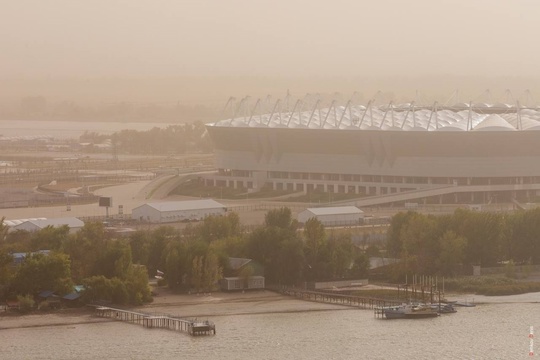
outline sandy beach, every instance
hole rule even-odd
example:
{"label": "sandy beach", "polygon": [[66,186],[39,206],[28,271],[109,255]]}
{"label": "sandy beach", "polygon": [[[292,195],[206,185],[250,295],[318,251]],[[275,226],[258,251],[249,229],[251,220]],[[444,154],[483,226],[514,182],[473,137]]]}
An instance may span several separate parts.
{"label": "sandy beach", "polygon": [[[350,307],[333,304],[327,304],[300,300],[266,290],[262,291],[238,292],[229,293],[219,292],[203,294],[175,294],[164,288],[160,288],[152,303],[137,307],[129,307],[136,311],[153,314],[164,314],[181,317],[213,319],[222,316],[238,315],[239,316],[270,313],[293,313],[300,312],[350,310]],[[0,330],[20,328],[75,325],[96,322],[105,322],[113,320],[94,317],[92,308],[88,307],[74,309],[64,309],[49,313],[37,313],[22,315],[4,313],[0,315]],[[448,294],[447,299],[474,303],[478,305],[501,303],[540,303],[540,293],[529,293],[520,295],[500,296],[486,296],[467,294]]]}
{"label": "sandy beach", "polygon": [[[224,293],[220,292],[208,294],[172,294],[166,289],[159,289],[159,295],[155,296],[153,302],[143,306],[129,308],[138,311],[153,314],[166,314],[181,317],[213,318],[220,316],[255,314],[339,310],[351,309],[344,306],[311,302],[299,300],[268,291]],[[75,309],[64,309],[49,313],[35,313],[26,315],[4,314],[0,315],[0,330],[18,328],[73,325],[94,322],[114,321],[93,316],[93,308],[86,307]]]}

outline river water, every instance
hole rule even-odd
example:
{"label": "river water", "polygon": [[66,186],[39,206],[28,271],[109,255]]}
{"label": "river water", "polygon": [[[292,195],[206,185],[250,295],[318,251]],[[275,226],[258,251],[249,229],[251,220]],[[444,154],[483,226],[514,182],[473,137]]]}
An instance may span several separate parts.
{"label": "river water", "polygon": [[94,122],[86,121],[58,121],[6,120],[0,120],[0,134],[4,137],[23,137],[48,136],[60,139],[64,139],[79,138],[85,131],[103,134],[111,134],[126,129],[145,131],[155,127],[164,128],[172,124],[163,123],[141,122],[102,122],[98,121]]}
{"label": "river water", "polygon": [[[281,313],[212,316],[218,332],[215,336],[191,337],[185,334],[172,331],[156,329],[146,329],[139,325],[116,322],[106,322],[0,330],[0,359],[232,359],[454,359],[529,359],[530,326],[534,326],[540,332],[540,304],[532,303],[513,304],[500,303],[478,305],[474,308],[459,308],[458,313],[443,315],[437,318],[412,320],[381,320],[375,318],[372,311],[352,309]],[[540,351],[540,338],[534,346],[535,352]]]}

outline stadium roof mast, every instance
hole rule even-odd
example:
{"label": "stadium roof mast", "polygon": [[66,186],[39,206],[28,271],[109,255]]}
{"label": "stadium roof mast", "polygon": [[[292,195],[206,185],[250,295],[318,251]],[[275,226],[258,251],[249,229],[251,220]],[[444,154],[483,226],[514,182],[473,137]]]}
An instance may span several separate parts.
{"label": "stadium roof mast", "polygon": [[247,124],[249,126],[252,119],[254,115],[257,108],[259,108],[260,120],[258,121],[262,122],[262,112],[260,106],[261,100],[262,99],[258,98],[252,110],[249,118]]}
{"label": "stadium roof mast", "polygon": [[[387,115],[390,110],[391,109],[392,109],[392,113],[393,115],[393,101],[391,100],[388,105],[381,121],[379,128],[382,129],[382,127],[385,121]],[[393,116],[392,115],[392,120],[393,120]]]}
{"label": "stadium roof mast", "polygon": [[400,129],[404,129],[403,128],[406,122],[408,116],[411,111],[412,108],[413,110],[413,117],[414,115],[414,101],[413,101],[408,108],[402,123]]}
{"label": "stadium roof mast", "polygon": [[230,121],[229,122],[229,126],[231,126],[235,116],[234,111],[234,102],[236,99],[236,98],[231,96],[226,103],[222,111],[222,118],[226,118],[226,112],[229,105],[230,104],[231,104],[231,108],[232,116]]}
{"label": "stadium roof mast", "polygon": [[518,99],[516,102],[516,109],[517,121],[516,126],[517,124],[517,130],[523,130],[522,121],[520,113],[520,104]]}
{"label": "stadium roof mast", "polygon": [[516,99],[515,99],[510,90],[511,89],[506,89],[505,92],[505,104],[514,104],[516,103]]}
{"label": "stadium roof mast", "polygon": [[[274,105],[273,109],[267,122],[266,125],[268,128],[273,116],[278,106],[281,102],[281,99],[277,99],[276,103]],[[280,122],[281,120],[281,115],[280,117]]]}
{"label": "stadium roof mast", "polygon": [[370,110],[371,108],[371,107],[373,100],[369,100],[367,104],[363,115],[362,116],[362,117],[358,125],[359,129],[360,128],[364,120],[366,114],[369,108]]}
{"label": "stadium roof mast", "polygon": [[[333,107],[335,111],[335,106],[336,100],[333,100],[330,105],[328,109],[325,117],[324,122],[320,122],[320,127],[323,128],[326,123],[330,113]],[[321,120],[320,118],[319,121]]]}
{"label": "stadium roof mast", "polygon": [[435,128],[438,129],[438,111],[437,106],[438,104],[436,100],[433,105],[431,113],[426,127],[426,130],[430,130],[429,129],[432,119],[434,113],[435,115]]}
{"label": "stadium roof mast", "polygon": [[[350,98],[346,104],[341,115],[339,122],[337,125],[338,129],[340,127],[345,114],[346,114],[347,108],[351,109],[351,104],[352,100]],[[349,111],[349,115],[351,120],[352,120],[352,113],[353,112]]]}
{"label": "stadium roof mast", "polygon": [[[321,115],[320,113],[320,109],[319,105],[321,100],[319,99],[318,99],[315,104],[312,111],[309,119],[307,125],[308,128],[312,120],[316,110],[318,109],[319,111],[319,120]],[[300,124],[301,126],[301,121]]]}
{"label": "stadium roof mast", "polygon": [[469,131],[472,130],[472,101],[469,102],[469,107],[467,123],[467,129],[465,130]]}
{"label": "stadium roof mast", "polygon": [[[287,127],[289,127],[289,125],[294,115],[294,113],[298,105],[302,103],[303,102],[299,99],[298,99],[295,104],[292,111],[290,113],[289,118],[287,123]],[[298,114],[299,115],[299,119],[300,119],[301,113],[300,108]]]}

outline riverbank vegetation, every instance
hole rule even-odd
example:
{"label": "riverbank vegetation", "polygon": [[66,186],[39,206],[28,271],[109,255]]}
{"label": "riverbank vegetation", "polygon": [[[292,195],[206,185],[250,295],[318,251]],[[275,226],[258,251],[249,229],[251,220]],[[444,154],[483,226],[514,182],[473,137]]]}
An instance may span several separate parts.
{"label": "riverbank vegetation", "polygon": [[[11,232],[4,226],[0,226],[0,300],[34,297],[41,292],[49,291],[62,296],[73,291],[75,285],[82,285],[86,289],[82,299],[87,302],[105,301],[120,304],[141,304],[152,300],[148,279],[158,277],[160,283],[177,292],[203,292],[215,290],[219,279],[225,276],[238,276],[245,278],[255,274],[255,270],[263,269],[267,285],[299,285],[313,281],[367,278],[370,254],[378,254],[379,249],[372,246],[365,250],[353,245],[350,233],[326,230],[319,220],[310,219],[300,233],[289,208],[281,208],[267,212],[263,225],[248,229],[241,224],[238,214],[232,212],[220,217],[211,216],[196,224],[190,224],[181,230],[166,226],[151,230],[140,230],[124,237],[106,231],[102,223],[87,223],[78,233],[70,234],[68,227],[48,228],[32,233],[21,231]],[[495,295],[513,294],[540,290],[539,284],[522,280],[540,260],[540,246],[536,243],[540,235],[540,210],[506,214],[477,213],[459,210],[453,214],[438,217],[411,212],[395,215],[388,232],[386,253],[402,260],[387,267],[386,278],[402,283],[416,274],[445,276],[446,290]],[[505,263],[503,275],[488,277],[457,277],[473,265],[496,266]],[[258,266],[240,272],[231,267],[230,258],[247,258]]]}
{"label": "riverbank vegetation", "polygon": [[[197,225],[190,224],[182,230],[166,226],[151,230],[140,230],[127,237],[119,237],[105,231],[102,223],[87,223],[78,233],[70,234],[67,227],[55,228],[49,227],[37,232],[31,233],[22,231],[10,232],[4,227],[3,237],[0,242],[0,296],[2,300],[19,296],[34,296],[44,291],[51,291],[61,296],[69,293],[75,284],[82,284],[85,289],[83,300],[89,302],[106,301],[121,304],[141,304],[152,300],[147,280],[156,276],[173,291],[193,291],[198,292],[215,290],[218,280],[225,276],[237,276],[250,277],[255,269],[238,274],[231,268],[229,258],[249,258],[263,270],[267,284],[297,285],[305,281],[366,277],[368,267],[368,259],[362,251],[354,247],[349,236],[329,237],[322,224],[315,219],[309,220],[303,233],[297,231],[297,222],[292,219],[290,208],[283,208],[267,212],[264,224],[248,232],[240,223],[238,214],[231,212],[221,217],[210,216]],[[15,264],[15,253],[25,254],[19,263]],[[49,253],[38,252],[49,249]]]}
{"label": "riverbank vegetation", "polygon": [[417,274],[438,275],[450,277],[472,273],[473,266],[484,268],[499,267],[503,276],[483,277],[465,277],[458,280],[451,280],[446,283],[447,289],[490,295],[512,294],[540,290],[537,284],[518,281],[520,277],[526,278],[532,269],[532,264],[540,264],[540,209],[505,214],[499,213],[476,212],[458,209],[451,215],[437,216],[425,215],[414,212],[400,213],[394,216],[388,231],[387,244],[387,251],[389,255],[402,260],[387,272],[388,279],[402,283],[408,275]]}

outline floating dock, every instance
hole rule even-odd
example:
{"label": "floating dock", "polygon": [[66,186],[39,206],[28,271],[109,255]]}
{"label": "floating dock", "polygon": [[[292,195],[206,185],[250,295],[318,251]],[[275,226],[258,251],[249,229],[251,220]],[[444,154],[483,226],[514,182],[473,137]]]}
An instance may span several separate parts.
{"label": "floating dock", "polygon": [[109,318],[117,320],[141,325],[149,329],[154,328],[158,328],[171,330],[185,332],[192,336],[216,334],[215,324],[212,322],[207,320],[187,319],[175,317],[167,315],[155,315],[114,308],[100,306],[96,308],[95,316]]}

